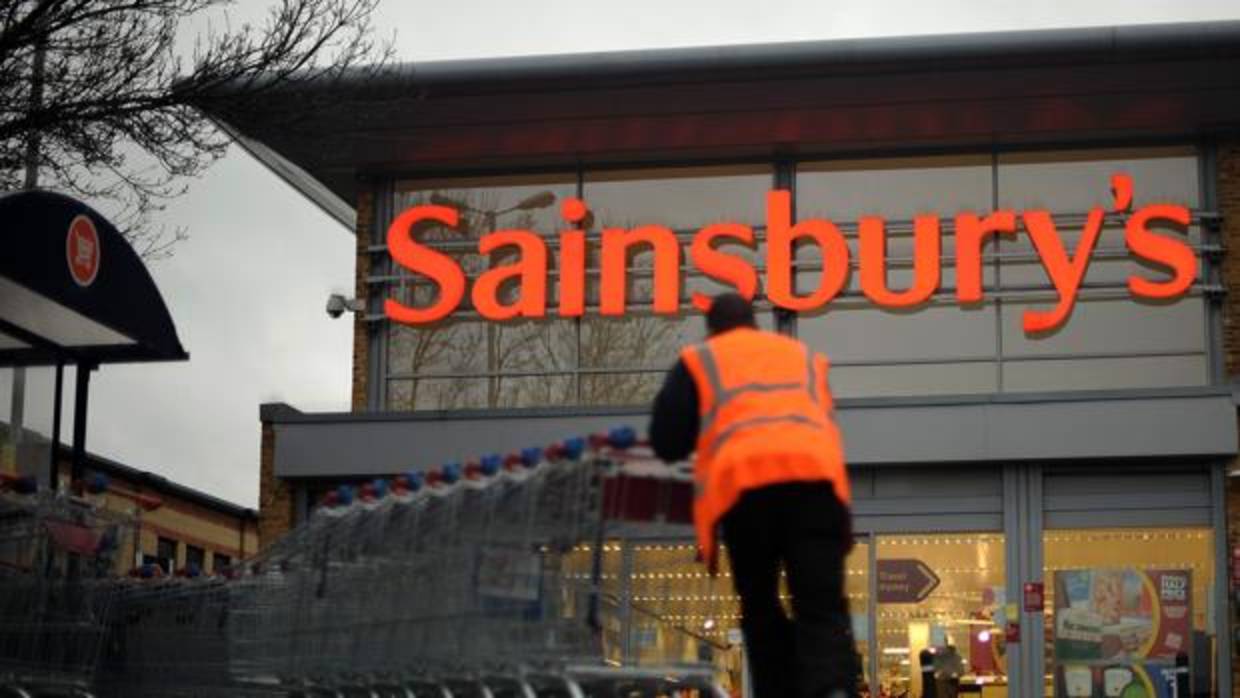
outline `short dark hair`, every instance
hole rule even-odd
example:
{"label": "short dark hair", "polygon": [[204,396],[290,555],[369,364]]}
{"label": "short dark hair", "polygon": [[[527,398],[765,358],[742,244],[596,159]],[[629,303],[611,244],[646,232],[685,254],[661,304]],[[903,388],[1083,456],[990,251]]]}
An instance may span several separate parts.
{"label": "short dark hair", "polygon": [[713,300],[706,317],[706,323],[709,334],[716,335],[740,327],[757,327],[752,303],[737,293],[730,292],[718,295]]}

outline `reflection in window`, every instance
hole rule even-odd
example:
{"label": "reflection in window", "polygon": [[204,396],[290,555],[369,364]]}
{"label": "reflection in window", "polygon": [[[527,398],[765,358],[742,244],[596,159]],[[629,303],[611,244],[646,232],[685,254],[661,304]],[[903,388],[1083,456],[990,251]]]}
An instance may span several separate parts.
{"label": "reflection in window", "polygon": [[[392,409],[429,410],[569,404],[575,403],[575,321],[555,319],[500,323],[486,321],[471,314],[468,292],[459,313],[450,319],[419,327],[390,324],[387,333],[388,407]],[[511,250],[500,249],[490,261],[476,253],[476,239],[499,228],[523,228],[551,237],[560,229],[559,202],[576,193],[575,175],[530,177],[499,177],[480,180],[404,181],[397,186],[396,209],[426,203],[451,206],[461,212],[460,225],[454,230],[432,223],[416,231],[418,239],[450,255],[472,279],[492,264],[504,263]],[[388,286],[389,296],[409,305],[424,307],[436,301],[436,286],[426,278],[413,279],[400,269]],[[512,302],[519,288],[511,284],[500,289],[501,302]],[[549,270],[554,275],[556,254],[548,254]]]}
{"label": "reflection in window", "polygon": [[[612,556],[627,545],[633,562],[627,581],[629,617],[626,636],[619,639],[618,646],[629,653],[608,656],[627,665],[664,666],[705,662],[714,664],[717,678],[726,689],[740,693],[743,656],[741,646],[732,644],[729,638],[740,631],[739,598],[734,591],[726,548],[721,551],[719,575],[712,578],[695,558],[695,545],[688,541],[632,542],[605,546],[602,584],[605,594],[621,594],[624,588],[611,574],[620,567]],[[851,551],[846,561],[846,587],[858,648],[868,672],[868,629],[869,577],[867,571],[870,545],[862,539]],[[584,556],[572,567],[583,576],[588,568],[588,556]],[[613,627],[605,617],[604,627]]]}
{"label": "reflection in window", "polygon": [[[1057,295],[1024,232],[985,242],[982,272],[986,301],[966,308],[956,304],[953,217],[957,212],[1044,206],[1052,210],[1066,245],[1072,250],[1088,207],[1109,204],[1109,176],[1119,170],[1133,175],[1137,204],[1159,200],[1199,207],[1198,158],[1193,148],[1158,148],[960,155],[799,163],[796,167],[796,218],[830,217],[847,236],[856,267],[856,218],[877,213],[887,219],[888,286],[898,292],[912,279],[912,216],[937,211],[942,217],[943,260],[939,295],[916,309],[878,309],[861,295],[855,269],[845,292],[824,310],[797,316],[795,333],[831,358],[835,392],[845,397],[902,396],[1202,385],[1209,382],[1208,301],[1199,289],[1182,299],[1155,306],[1128,298],[1126,282],[1131,273],[1159,274],[1128,257],[1118,216],[1109,217],[1071,320],[1056,332],[1031,337],[1023,331],[1022,312],[1053,307]],[[418,237],[457,260],[472,278],[511,250],[486,259],[475,251],[478,237],[497,228],[525,227],[545,236],[549,247],[548,318],[504,324],[479,319],[467,295],[453,319],[423,327],[389,326],[384,334],[389,409],[445,409],[555,405],[640,405],[650,400],[681,348],[704,337],[700,315],[687,306],[693,290],[715,295],[726,288],[695,272],[687,257],[691,236],[708,224],[731,220],[755,228],[753,248],[727,242],[720,248],[751,260],[765,280],[765,194],[774,186],[773,165],[587,171],[579,173],[399,182],[396,210],[418,203],[450,204],[463,213],[458,231],[428,223]],[[646,244],[632,246],[626,277],[627,314],[621,318],[599,316],[600,231],[643,225],[667,226],[680,238],[680,316],[651,314],[654,254]],[[559,204],[578,189],[592,212],[586,263],[584,318],[556,318]],[[437,289],[430,281],[395,268],[379,281],[387,295],[413,307],[434,303]],[[797,292],[804,293],[820,282],[822,258],[815,245],[801,244],[795,254]],[[1189,243],[1200,246],[1205,232],[1198,224],[1188,230]],[[505,301],[515,299],[516,285],[500,289]]]}
{"label": "reflection in window", "polygon": [[[583,193],[594,214],[587,259],[587,315],[582,319],[555,317],[557,232],[561,227],[558,202],[576,192],[574,177],[507,177],[472,180],[409,181],[398,184],[397,209],[420,203],[450,205],[463,213],[457,231],[430,223],[417,232],[419,239],[452,256],[472,278],[491,264],[505,262],[499,254],[488,260],[476,255],[476,239],[496,228],[524,227],[547,236],[549,247],[549,316],[545,320],[496,323],[482,320],[470,312],[468,296],[454,318],[422,327],[391,325],[386,333],[389,409],[451,409],[561,405],[637,405],[650,401],[683,345],[705,337],[700,316],[686,312],[675,317],[650,314],[654,254],[645,244],[632,247],[626,283],[629,313],[622,317],[598,316],[599,234],[604,227],[660,224],[689,235],[713,221],[734,220],[760,227],[765,215],[765,194],[772,182],[770,165],[593,173],[587,174]],[[436,285],[396,269],[387,289],[389,296],[409,305],[424,307],[436,301]],[[681,278],[682,300],[687,303],[690,289],[717,292],[722,289],[700,276]],[[500,289],[505,301],[515,299],[516,285]],[[681,255],[687,254],[687,236],[682,235]],[[737,253],[738,245],[724,245],[730,252]],[[756,251],[739,249],[752,257]]]}

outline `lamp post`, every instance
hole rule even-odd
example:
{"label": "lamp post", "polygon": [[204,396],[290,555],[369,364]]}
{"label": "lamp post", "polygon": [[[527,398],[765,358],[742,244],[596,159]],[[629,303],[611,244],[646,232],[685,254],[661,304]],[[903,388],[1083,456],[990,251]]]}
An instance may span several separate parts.
{"label": "lamp post", "polygon": [[[430,195],[429,199],[432,204],[451,207],[482,216],[485,231],[494,231],[499,216],[515,212],[544,209],[554,205],[557,198],[553,191],[543,190],[526,197],[511,206],[500,209],[482,209],[474,207],[453,197],[435,192]],[[486,323],[487,365],[487,407],[496,407],[499,398],[500,378],[497,374],[498,348],[499,338],[498,329],[494,323]]]}

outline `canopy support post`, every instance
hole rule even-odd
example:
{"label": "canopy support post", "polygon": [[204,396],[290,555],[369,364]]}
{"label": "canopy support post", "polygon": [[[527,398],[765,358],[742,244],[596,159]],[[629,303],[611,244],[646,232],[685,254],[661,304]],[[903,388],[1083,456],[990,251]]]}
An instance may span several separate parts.
{"label": "canopy support post", "polygon": [[53,491],[58,490],[59,478],[58,455],[60,441],[64,367],[64,359],[58,358],[56,363],[51,442],[49,449],[49,479],[48,486]]}
{"label": "canopy support post", "polygon": [[86,451],[85,450],[87,409],[90,374],[97,366],[85,362],[77,364],[74,415],[73,451],[70,483],[80,481],[84,468]]}

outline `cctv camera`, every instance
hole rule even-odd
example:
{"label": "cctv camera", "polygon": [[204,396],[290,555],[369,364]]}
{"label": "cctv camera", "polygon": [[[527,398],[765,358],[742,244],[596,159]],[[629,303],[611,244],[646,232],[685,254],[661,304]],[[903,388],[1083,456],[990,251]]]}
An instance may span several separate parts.
{"label": "cctv camera", "polygon": [[326,305],[326,311],[329,316],[334,319],[341,317],[347,311],[355,313],[359,313],[364,310],[365,304],[363,300],[355,298],[346,298],[340,294],[331,294],[328,299]]}
{"label": "cctv camera", "polygon": [[328,299],[326,305],[326,313],[333,319],[341,317],[347,308],[346,299],[340,294],[331,294]]}

